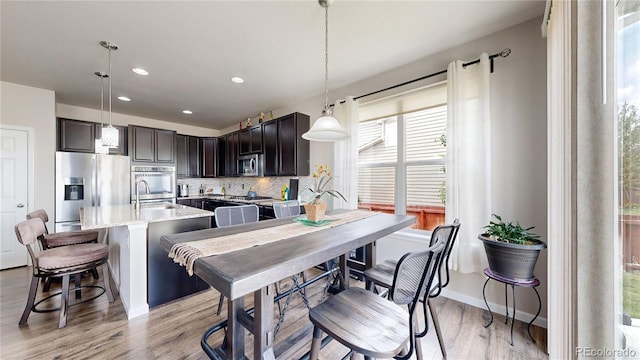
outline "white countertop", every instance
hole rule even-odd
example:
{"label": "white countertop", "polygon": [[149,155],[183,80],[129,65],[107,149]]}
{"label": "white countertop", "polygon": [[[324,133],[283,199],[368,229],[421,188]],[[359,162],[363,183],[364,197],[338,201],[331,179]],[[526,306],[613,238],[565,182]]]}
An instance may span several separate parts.
{"label": "white countertop", "polygon": [[201,217],[214,216],[213,212],[183,205],[179,205],[166,203],[161,203],[150,206],[143,206],[138,210],[134,209],[134,205],[119,205],[109,206],[87,207],[80,209],[80,215],[81,229],[84,230],[106,228],[136,224],[148,223]]}

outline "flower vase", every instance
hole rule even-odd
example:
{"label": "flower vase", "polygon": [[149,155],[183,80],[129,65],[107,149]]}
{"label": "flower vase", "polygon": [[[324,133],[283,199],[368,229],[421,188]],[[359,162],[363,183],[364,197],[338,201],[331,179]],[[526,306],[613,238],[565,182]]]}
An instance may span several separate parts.
{"label": "flower vase", "polygon": [[313,204],[314,203],[309,203],[304,205],[306,215],[307,219],[314,222],[318,222],[323,219],[327,206],[325,203]]}

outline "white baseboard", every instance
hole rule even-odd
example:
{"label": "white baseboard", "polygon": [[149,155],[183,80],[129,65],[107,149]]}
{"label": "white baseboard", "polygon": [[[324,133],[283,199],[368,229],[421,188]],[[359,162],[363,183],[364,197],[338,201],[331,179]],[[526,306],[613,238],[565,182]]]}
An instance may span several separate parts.
{"label": "white baseboard", "polygon": [[[486,309],[486,306],[483,300],[478,298],[462,294],[445,289],[443,289],[441,295],[450,299],[482,309]],[[525,323],[529,323],[535,314],[531,314],[521,311],[516,311],[516,319]],[[499,314],[504,315],[506,310],[504,304],[497,304],[492,302],[488,302],[492,312],[495,314]],[[547,329],[547,319],[539,316],[533,323],[535,325]],[[513,309],[509,308],[509,313],[511,313]]]}

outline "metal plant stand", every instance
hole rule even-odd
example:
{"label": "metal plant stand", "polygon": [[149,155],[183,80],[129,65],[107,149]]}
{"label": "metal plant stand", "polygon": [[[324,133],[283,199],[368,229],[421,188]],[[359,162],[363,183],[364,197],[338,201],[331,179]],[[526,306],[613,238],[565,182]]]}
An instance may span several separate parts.
{"label": "metal plant stand", "polygon": [[539,279],[535,278],[531,280],[516,280],[503,277],[492,272],[489,268],[484,268],[484,274],[488,277],[483,287],[483,298],[491,317],[489,321],[485,326],[486,329],[493,321],[493,315],[486,299],[485,291],[487,283],[492,279],[505,284],[505,309],[506,307],[505,323],[507,323],[509,316],[509,311],[507,299],[507,286],[511,284],[512,292],[513,313],[511,320],[511,346],[513,346],[513,327],[514,327],[516,307],[515,302],[515,287],[518,286],[532,288],[536,294],[538,301],[538,309],[536,314],[528,324],[527,331],[534,344],[536,342],[530,332],[530,327],[538,316],[541,310],[541,300],[536,288],[540,283]]}

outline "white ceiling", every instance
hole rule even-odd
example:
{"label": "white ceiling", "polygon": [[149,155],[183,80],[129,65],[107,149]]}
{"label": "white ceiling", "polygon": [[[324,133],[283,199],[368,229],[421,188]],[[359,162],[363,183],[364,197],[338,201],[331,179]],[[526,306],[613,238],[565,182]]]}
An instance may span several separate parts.
{"label": "white ceiling", "polygon": [[[113,96],[125,95],[133,99],[129,103],[113,100],[114,112],[217,129],[221,129],[261,112],[279,108],[324,94],[324,10],[315,0],[295,1],[54,1],[3,1],[1,5],[1,80],[53,90],[59,103],[100,109],[100,82],[94,71],[107,71],[107,51],[98,44],[102,40],[114,41],[120,48],[112,53]],[[337,0],[329,11],[329,89],[344,86],[541,15],[544,10],[544,1],[353,1]],[[143,78],[131,72],[132,67],[143,67],[151,73]],[[241,86],[230,82],[230,76],[242,76],[246,81]],[[182,109],[190,109],[195,113],[189,116],[181,114]]]}

